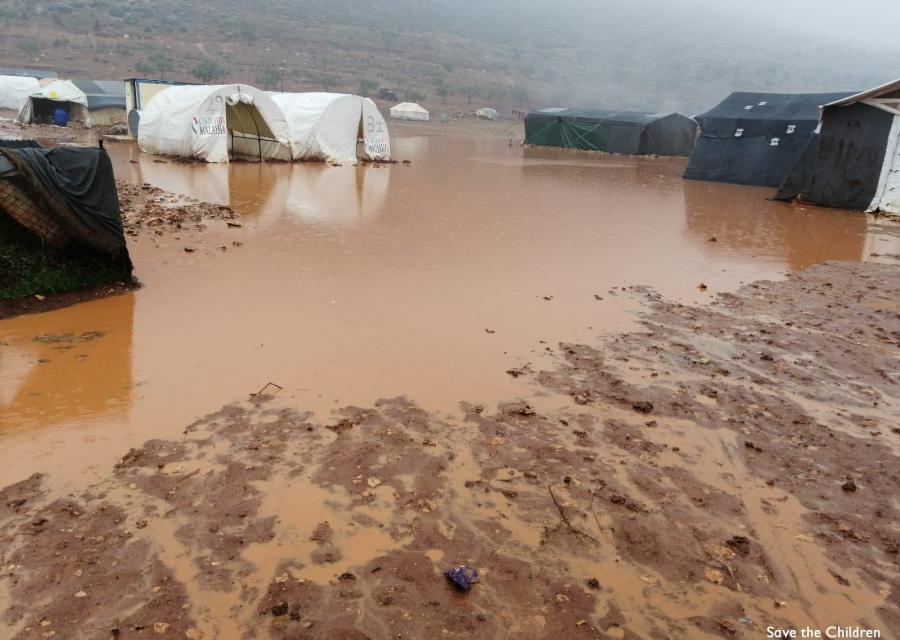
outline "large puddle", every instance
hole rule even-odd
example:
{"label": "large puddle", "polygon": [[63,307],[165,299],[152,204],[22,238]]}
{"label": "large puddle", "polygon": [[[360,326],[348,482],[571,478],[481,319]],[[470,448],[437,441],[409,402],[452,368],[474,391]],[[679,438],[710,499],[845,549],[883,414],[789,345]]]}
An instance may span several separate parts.
{"label": "large puddle", "polygon": [[184,165],[142,156],[133,145],[109,145],[118,176],[232,207],[243,214],[243,228],[234,229],[216,221],[201,235],[141,237],[130,244],[136,272],[144,286],[135,292],[58,311],[0,321],[0,441],[4,455],[0,484],[16,481],[35,468],[53,468],[70,481],[148,437],[176,435],[186,422],[273,383],[283,388],[279,396],[324,415],[332,407],[403,395],[430,409],[453,411],[459,401],[488,402],[530,393],[504,371],[529,361],[536,368],[548,363],[547,348],[561,341],[590,340],[600,332],[630,327],[633,311],[614,287],[647,284],[669,297],[692,303],[758,278],[773,278],[827,259],[861,260],[879,248],[878,227],[863,215],[767,202],[771,190],[682,181],[683,159],[604,158],[508,146],[507,141],[409,137],[395,139],[396,158],[412,162],[384,167],[274,164]]}
{"label": "large puddle", "polygon": [[[145,517],[143,534],[191,594],[195,615],[208,637],[232,637],[257,624],[261,589],[291,561],[297,576],[321,585],[396,551],[418,550],[435,566],[453,561],[469,548],[498,549],[512,558],[559,560],[580,583],[602,575],[633,628],[650,637],[660,618],[686,621],[710,602],[708,591],[683,589],[635,562],[620,562],[609,512],[585,523],[599,532],[590,555],[544,542],[558,526],[545,496],[522,476],[529,450],[546,462],[582,447],[564,428],[529,433],[526,421],[502,438],[503,422],[458,421],[460,400],[487,405],[522,397],[546,414],[583,412],[566,396],[554,396],[506,373],[512,367],[552,368],[558,341],[596,343],[598,335],[636,326],[636,297],[621,288],[647,284],[666,297],[697,305],[753,279],[772,278],[827,260],[866,260],[900,252],[896,228],[861,214],[768,202],[771,190],[682,181],[683,160],[598,157],[512,147],[505,142],[405,136],[394,140],[397,157],[411,164],[346,166],[269,164],[185,165],[143,156],[131,145],[110,146],[118,177],[235,208],[242,215],[239,229],[218,221],[177,234],[144,234],[130,243],[141,288],[128,294],[47,313],[0,321],[0,488],[42,470],[53,496],[92,488],[136,518]],[[692,421],[660,420],[661,469],[683,466],[682,450],[699,485],[747,501],[749,520],[778,565],[777,583],[795,594],[800,605],[783,612],[776,600],[734,596],[755,618],[826,624],[825,614],[850,623],[885,600],[860,586],[834,593],[826,557],[808,539],[802,504],[761,481],[731,453],[744,447],[730,430],[694,430]],[[260,513],[278,518],[274,540],[251,544],[236,558],[250,567],[226,588],[208,586],[223,558],[192,546],[199,516],[212,489],[228,464],[251,474],[270,447],[277,462],[252,484],[262,497]],[[398,401],[381,405],[382,416],[352,438],[333,434],[308,436],[274,409],[235,415],[234,424],[255,429],[246,442],[227,430],[228,411],[183,431],[188,423],[271,384],[280,403],[312,412],[324,423],[333,409],[404,395],[430,413],[426,421]],[[110,481],[111,467],[127,450],[155,437],[179,443],[200,452]],[[628,467],[652,458],[601,446],[602,477],[640,494]],[[189,503],[156,504],[151,488],[171,475],[187,485],[208,478]],[[518,636],[544,618],[523,619],[514,593],[498,611]],[[723,531],[738,530],[733,512],[720,519],[704,507],[702,521]],[[580,482],[567,477],[558,495],[574,513]],[[588,479],[594,456],[553,468]],[[631,409],[606,409],[602,419],[635,420]],[[612,616],[604,628],[614,638],[625,633]],[[437,511],[430,536],[416,529]],[[487,494],[483,482],[516,489]],[[315,562],[331,545],[338,558]],[[502,565],[488,582],[503,585]],[[605,595],[595,606],[604,615]]]}

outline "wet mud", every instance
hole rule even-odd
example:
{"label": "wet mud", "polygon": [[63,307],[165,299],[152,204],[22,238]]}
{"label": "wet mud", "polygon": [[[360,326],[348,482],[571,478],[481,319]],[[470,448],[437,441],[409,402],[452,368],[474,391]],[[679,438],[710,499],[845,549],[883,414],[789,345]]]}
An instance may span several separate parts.
{"label": "wet mud", "polygon": [[[461,402],[455,414],[426,409],[405,398],[384,399],[368,406],[348,406],[323,417],[284,397],[255,395],[185,425],[182,437],[154,438],[109,460],[89,488],[73,492],[49,472],[21,478],[0,493],[2,623],[9,638],[167,637],[172,638],[762,638],[766,627],[857,625],[888,634],[900,626],[898,496],[900,279],[894,265],[828,263],[775,282],[757,281],[701,307],[675,302],[641,286],[597,293],[632,299],[640,310],[638,327],[588,343],[547,344],[552,364],[518,363],[515,368],[522,392],[490,405]],[[453,588],[441,571],[461,564],[478,569],[480,578],[468,593]]]}

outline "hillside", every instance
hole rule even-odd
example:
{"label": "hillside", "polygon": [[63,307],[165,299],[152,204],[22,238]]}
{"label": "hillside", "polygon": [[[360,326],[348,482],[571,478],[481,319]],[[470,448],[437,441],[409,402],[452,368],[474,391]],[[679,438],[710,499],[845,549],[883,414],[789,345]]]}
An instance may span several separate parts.
{"label": "hillside", "polygon": [[412,6],[392,0],[259,0],[252,3],[224,0],[206,3],[169,0],[13,0],[0,7],[0,57],[3,65],[53,69],[63,76],[103,79],[145,76],[194,81],[239,81],[288,90],[333,90],[374,94],[380,86],[395,89],[399,98],[418,100],[437,110],[488,104],[507,112],[513,108],[558,105],[695,112],[708,108],[731,90],[817,91],[855,89],[894,78],[898,50],[878,52],[821,37],[798,35],[781,27],[749,27],[726,31],[688,11],[643,15],[629,3],[611,2],[600,11],[586,9],[572,0],[550,4],[502,0],[484,4],[470,0],[422,0]]}

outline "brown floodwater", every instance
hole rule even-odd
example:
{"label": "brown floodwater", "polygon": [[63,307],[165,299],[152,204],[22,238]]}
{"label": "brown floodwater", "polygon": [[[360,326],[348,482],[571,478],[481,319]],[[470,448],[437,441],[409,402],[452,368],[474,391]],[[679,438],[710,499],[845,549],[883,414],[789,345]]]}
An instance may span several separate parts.
{"label": "brown floodwater", "polygon": [[[862,214],[768,202],[771,190],[682,181],[684,160],[601,157],[507,146],[507,141],[417,136],[394,139],[395,156],[412,164],[347,166],[266,164],[186,165],[141,155],[133,145],[109,145],[118,177],[235,208],[241,215],[241,229],[210,220],[204,231],[186,227],[180,234],[143,234],[129,243],[141,288],[133,292],[47,313],[0,320],[0,487],[45,470],[52,491],[69,493],[103,480],[119,455],[151,438],[179,439],[187,423],[274,382],[278,401],[315,412],[326,421],[331,409],[403,395],[437,413],[455,414],[460,400],[491,405],[520,396],[540,408],[561,402],[505,372],[529,362],[534,369],[556,365],[551,351],[560,341],[593,342],[601,334],[636,327],[638,306],[621,287],[648,285],[668,298],[699,305],[755,279],[772,278],[827,260],[878,260],[880,254],[900,254],[897,226]],[[274,543],[249,548],[244,556],[257,567],[253,584],[267,582],[286,554],[311,554],[310,532],[317,522],[330,521],[345,555],[340,564],[305,568],[304,577],[319,583],[403,544],[378,530],[357,528],[349,495],[308,482],[276,478],[259,486],[267,497],[262,511],[279,515],[279,535]],[[811,609],[794,614],[799,625],[841,607],[835,595],[817,590],[826,562],[816,546],[798,548],[793,532],[800,529],[803,508],[786,495],[775,525],[760,529],[769,550],[795,579]],[[631,612],[656,611],[682,617],[705,606],[697,594],[646,593],[659,580],[632,563],[620,563],[611,542],[603,540],[603,553],[593,563],[571,560],[575,577],[611,576]],[[738,445],[732,432],[700,432],[673,423],[668,445],[697,454],[696,472],[708,485],[719,486],[724,465],[737,489],[751,496],[756,480],[725,453]],[[228,623],[241,593],[200,594],[209,637],[231,637],[254,616],[252,609]],[[193,556],[175,537],[173,523],[159,518],[148,529],[167,564],[195,592]],[[495,511],[522,550],[539,545],[541,526],[500,505]],[[451,495],[464,496],[464,479],[477,475],[477,463],[462,449]],[[364,516],[374,522],[388,522],[393,513],[386,486]],[[859,607],[874,607],[878,602],[862,589],[852,597]],[[649,634],[653,616],[636,614],[633,623]],[[455,518],[472,507],[456,497]],[[428,555],[439,562],[444,551],[435,548]]]}
{"label": "brown floodwater", "polygon": [[[186,165],[141,155],[134,145],[109,145],[118,176],[234,208],[242,214],[243,229],[211,221],[206,231],[132,239],[131,252],[142,289],[121,296],[0,322],[0,441],[5,459],[0,482],[16,481],[35,467],[55,466],[71,481],[124,447],[151,437],[177,434],[186,422],[275,382],[281,397],[322,414],[336,406],[404,395],[429,408],[452,412],[459,401],[490,402],[531,392],[504,372],[513,365],[549,366],[547,347],[562,341],[589,341],[599,333],[634,326],[633,303],[613,288],[645,283],[669,298],[699,304],[755,278],[772,278],[828,259],[861,260],[879,248],[879,225],[862,214],[768,202],[769,190],[681,180],[684,160],[590,156],[509,146],[505,140],[467,140],[418,136],[395,139],[396,158],[412,162],[388,167],[272,164]],[[100,332],[92,339],[57,342],[40,336],[79,335]]]}

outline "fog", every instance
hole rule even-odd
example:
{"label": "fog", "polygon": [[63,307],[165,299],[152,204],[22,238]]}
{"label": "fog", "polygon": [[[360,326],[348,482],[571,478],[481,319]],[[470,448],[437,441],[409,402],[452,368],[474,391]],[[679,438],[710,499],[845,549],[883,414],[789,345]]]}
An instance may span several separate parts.
{"label": "fog", "polygon": [[255,0],[214,0],[207,2],[179,0],[34,0],[13,0],[10,8],[0,7],[8,28],[0,39],[0,52],[10,65],[50,67],[73,77],[123,77],[148,74],[192,82],[202,80],[194,71],[203,60],[217,60],[222,80],[270,84],[274,73],[289,90],[334,90],[352,92],[379,87],[396,90],[398,96],[433,104],[493,106],[503,110],[558,106],[680,112],[690,115],[709,109],[731,91],[792,92],[856,91],[900,78],[900,0],[604,0]]}
{"label": "fog", "polygon": [[[709,108],[730,91],[851,91],[886,82],[900,76],[900,42],[896,37],[896,25],[900,23],[900,2],[860,0],[852,4],[843,0],[608,0],[422,0],[410,4],[393,0],[373,0],[367,4],[352,0],[295,0],[291,5],[303,16],[324,15],[337,22],[397,30],[401,46],[416,34],[436,34],[422,61],[472,70],[470,75],[496,72],[528,88],[532,103],[645,110],[679,110],[690,114]],[[439,34],[450,34],[475,41],[476,46],[442,45]]]}

